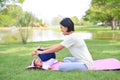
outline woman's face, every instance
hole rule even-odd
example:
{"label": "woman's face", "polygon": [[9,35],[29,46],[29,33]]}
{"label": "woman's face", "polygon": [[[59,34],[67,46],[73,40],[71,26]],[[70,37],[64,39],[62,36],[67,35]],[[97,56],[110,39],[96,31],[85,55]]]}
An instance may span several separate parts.
{"label": "woman's face", "polygon": [[34,62],[35,66],[39,68],[43,67],[42,66],[42,61],[40,59],[36,59]]}
{"label": "woman's face", "polygon": [[68,31],[67,33],[68,28],[61,25],[60,24],[61,33],[62,31],[63,35],[68,35]]}

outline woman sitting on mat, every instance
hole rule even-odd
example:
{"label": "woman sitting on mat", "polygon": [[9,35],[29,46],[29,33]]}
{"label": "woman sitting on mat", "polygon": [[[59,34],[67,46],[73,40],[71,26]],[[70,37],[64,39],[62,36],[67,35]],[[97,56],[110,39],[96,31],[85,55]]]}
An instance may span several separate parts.
{"label": "woman sitting on mat", "polygon": [[57,44],[50,46],[46,48],[43,48],[43,51],[36,50],[36,51],[32,53],[32,56],[36,55],[49,53],[56,52],[57,52],[65,48],[67,48],[69,51],[72,57],[67,57],[69,58],[65,59],[65,62],[61,63],[59,66],[59,70],[62,71],[81,70],[79,71],[83,70],[81,71],[86,70],[91,70],[93,67],[93,60],[91,55],[89,51],[85,42],[79,34],[75,33],[74,26],[74,25],[73,21],[69,18],[64,18],[60,23],[60,27],[61,31],[65,37],[63,41]]}

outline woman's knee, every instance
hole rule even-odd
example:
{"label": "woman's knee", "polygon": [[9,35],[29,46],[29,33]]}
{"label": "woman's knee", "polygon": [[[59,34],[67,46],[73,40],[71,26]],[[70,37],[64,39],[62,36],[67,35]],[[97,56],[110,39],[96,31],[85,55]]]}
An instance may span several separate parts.
{"label": "woman's knee", "polygon": [[73,57],[65,57],[63,61],[66,62],[76,62],[77,60]]}

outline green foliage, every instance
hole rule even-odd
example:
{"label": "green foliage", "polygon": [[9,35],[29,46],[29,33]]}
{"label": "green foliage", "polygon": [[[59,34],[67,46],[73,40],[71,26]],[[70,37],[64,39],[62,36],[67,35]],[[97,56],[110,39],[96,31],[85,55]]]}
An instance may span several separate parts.
{"label": "green foliage", "polygon": [[5,7],[6,9],[6,6],[14,4],[14,5],[21,4],[25,1],[23,0],[0,0],[0,11],[4,9]]}
{"label": "green foliage", "polygon": [[36,21],[40,23],[38,24],[41,24],[42,26],[43,22],[42,20],[41,20]]}
{"label": "green foliage", "polygon": [[[6,26],[7,25],[7,26],[16,25],[17,23],[18,18],[21,14],[23,12],[21,7],[17,5],[13,4],[6,5],[8,4],[6,3],[10,3],[9,0],[8,1],[7,0],[0,2],[5,4],[3,5],[5,6],[1,11],[0,9],[0,14],[3,16],[0,16],[1,19],[2,17],[2,20],[0,24],[0,26]],[[11,0],[11,2],[13,1],[15,0]],[[14,1],[14,3],[15,3],[15,2]],[[3,17],[4,16],[6,17]],[[6,22],[7,20],[7,23]],[[8,23],[8,21],[9,21],[9,22]],[[1,25],[1,23],[2,23],[2,24]],[[5,24],[6,25],[4,25],[4,24]]]}
{"label": "green foliage", "polygon": [[25,0],[18,0],[19,3],[23,3]]}
{"label": "green foliage", "polygon": [[100,1],[96,0],[92,0],[92,4],[90,8],[86,13],[87,13],[85,17],[85,18],[89,20],[93,19],[95,21],[102,21],[102,22],[106,20],[107,21],[109,21],[113,19],[113,17],[117,19],[119,18],[120,20],[119,16],[120,18],[120,15],[118,14],[120,10],[120,3],[119,5],[120,1],[118,0],[112,0],[114,1],[108,0],[98,0]]}
{"label": "green foliage", "polygon": [[93,25],[93,23],[89,21],[83,20],[85,19],[80,19],[79,21],[79,25],[84,26],[89,26]]}
{"label": "green foliage", "polygon": [[[16,5],[10,5],[6,7],[8,8],[4,9],[4,11],[5,12],[6,12],[6,14],[6,15],[10,16],[15,19],[17,20],[19,16],[23,13],[23,11],[21,7]],[[3,13],[4,15],[5,13]]]}
{"label": "green foliage", "polygon": [[31,13],[25,12],[23,14],[19,16],[18,24],[22,26],[32,26],[35,22],[37,19],[35,19],[35,18]]}
{"label": "green foliage", "polygon": [[[8,5],[6,9],[5,7],[5,9],[1,11],[1,16],[0,17],[2,20],[0,24],[1,26],[7,26],[16,25],[18,21],[18,18],[21,14],[23,12],[21,7],[20,7],[16,5]],[[3,18],[3,16],[4,16],[4,17]],[[4,25],[4,24],[5,24],[6,25]]]}
{"label": "green foliage", "polygon": [[95,23],[98,22],[104,22],[106,26],[106,23],[110,23],[108,24],[110,25],[112,30],[116,30],[117,29],[116,26],[116,24],[117,26],[116,21],[119,21],[120,19],[120,13],[119,15],[120,9],[120,0],[111,0],[113,1],[109,0],[98,0],[100,1],[96,0],[92,0],[92,4],[89,10],[87,11],[85,16],[84,17],[85,20],[89,20],[95,22]]}
{"label": "green foliage", "polygon": [[0,14],[0,26],[6,26],[6,27],[16,24],[16,20],[11,17],[12,16],[4,15]]}
{"label": "green foliage", "polygon": [[80,23],[79,19],[75,16],[71,17],[71,18],[75,25],[80,25]]}

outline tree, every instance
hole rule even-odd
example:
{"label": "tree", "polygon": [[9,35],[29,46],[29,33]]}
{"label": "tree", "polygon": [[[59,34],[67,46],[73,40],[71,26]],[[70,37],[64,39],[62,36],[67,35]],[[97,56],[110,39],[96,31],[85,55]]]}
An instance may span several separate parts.
{"label": "tree", "polygon": [[120,20],[120,13],[119,15],[120,9],[120,1],[118,0],[112,0],[114,1],[108,0],[92,0],[92,3],[90,9],[87,11],[85,16],[84,17],[85,20],[88,20],[100,22],[109,22],[112,30],[115,30],[116,28],[116,26],[115,21]]}
{"label": "tree", "polygon": [[[9,26],[14,25],[16,25],[18,21],[19,16],[23,13],[23,11],[21,7],[17,5],[8,5],[5,9],[1,11],[1,15],[6,16],[10,16],[8,17],[2,17],[2,19],[5,20],[1,23],[4,23]],[[10,23],[11,21],[11,24],[3,22],[6,20],[7,19]],[[14,20],[14,23],[12,23],[12,20]],[[10,17],[10,18],[9,19],[9,17]],[[4,26],[4,25],[3,24],[3,26]]]}
{"label": "tree", "polygon": [[25,12],[19,16],[18,21],[18,25],[25,26],[30,26],[34,25],[34,22],[38,20],[34,15],[28,12]]}
{"label": "tree", "polygon": [[[18,25],[17,25],[19,28],[20,33],[21,37],[23,43],[26,44],[27,43],[28,35],[28,27],[33,26],[35,24],[33,23],[37,23],[35,22],[39,20],[37,18],[33,16],[34,15],[28,12],[24,12],[19,18],[18,21]],[[27,29],[23,31],[22,26],[27,28]]]}
{"label": "tree", "polygon": [[11,5],[20,5],[25,1],[23,0],[0,0],[0,11],[6,8],[6,6]]}
{"label": "tree", "polygon": [[0,0],[0,16],[1,14],[0,19],[1,19],[0,26],[7,26],[16,25],[17,23],[18,18],[23,12],[23,11],[20,5],[17,5],[23,3],[24,0]]}

